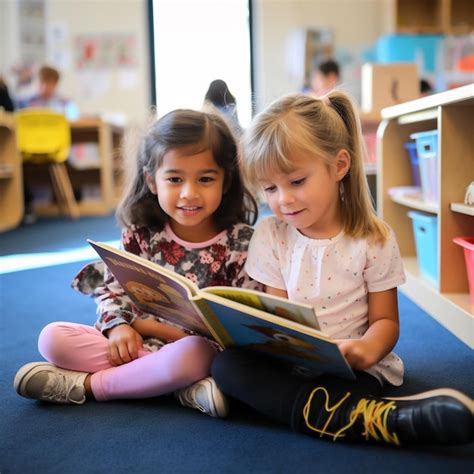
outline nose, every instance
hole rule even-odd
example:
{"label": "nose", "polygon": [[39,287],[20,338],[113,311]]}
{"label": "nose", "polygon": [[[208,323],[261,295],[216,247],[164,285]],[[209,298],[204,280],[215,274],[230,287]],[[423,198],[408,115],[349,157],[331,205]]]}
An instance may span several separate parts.
{"label": "nose", "polygon": [[280,189],[278,199],[279,197],[279,202],[280,206],[285,206],[294,202],[294,197],[293,193],[291,189],[285,189]]}
{"label": "nose", "polygon": [[197,197],[198,197],[198,193],[196,184],[188,181],[189,182],[184,183],[181,188],[180,197],[184,199],[193,199]]}

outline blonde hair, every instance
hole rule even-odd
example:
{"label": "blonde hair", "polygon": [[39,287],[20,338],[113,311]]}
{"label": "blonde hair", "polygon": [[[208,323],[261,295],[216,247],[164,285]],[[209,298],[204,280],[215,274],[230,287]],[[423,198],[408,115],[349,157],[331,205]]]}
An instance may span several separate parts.
{"label": "blonde hair", "polygon": [[287,173],[295,169],[289,157],[291,152],[295,150],[306,151],[323,160],[328,166],[335,165],[335,156],[343,149],[347,151],[351,158],[350,169],[339,185],[343,187],[344,199],[341,203],[344,231],[350,236],[356,238],[368,237],[382,243],[387,239],[389,232],[388,226],[376,216],[370,195],[364,169],[365,148],[362,136],[360,124],[350,97],[342,91],[334,91],[321,99],[301,94],[288,95],[274,102],[265,110],[256,116],[243,138],[243,146],[240,158],[243,171],[249,183],[256,185],[260,179],[275,171]]}

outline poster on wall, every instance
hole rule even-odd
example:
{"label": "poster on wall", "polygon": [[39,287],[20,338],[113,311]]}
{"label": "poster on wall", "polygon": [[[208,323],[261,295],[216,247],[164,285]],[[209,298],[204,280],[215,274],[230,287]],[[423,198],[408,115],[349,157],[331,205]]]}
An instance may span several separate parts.
{"label": "poster on wall", "polygon": [[46,56],[46,34],[45,21],[46,15],[45,8],[45,0],[20,0],[18,3],[19,43],[20,58],[23,64],[33,64],[39,61],[43,61]]}
{"label": "poster on wall", "polygon": [[124,68],[133,68],[137,67],[136,52],[136,39],[134,34],[126,34],[112,33],[110,34],[90,34],[77,36],[75,40],[75,64],[78,71],[93,70],[112,70]]}

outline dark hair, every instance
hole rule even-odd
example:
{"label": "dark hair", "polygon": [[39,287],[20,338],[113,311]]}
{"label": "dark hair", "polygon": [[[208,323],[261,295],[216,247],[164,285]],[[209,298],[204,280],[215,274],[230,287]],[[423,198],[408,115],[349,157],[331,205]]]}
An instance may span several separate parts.
{"label": "dark hair", "polygon": [[327,75],[332,73],[339,77],[340,71],[340,70],[339,66],[337,62],[333,60],[329,60],[322,63],[318,66],[318,70],[324,75],[327,76]]}
{"label": "dark hair", "polygon": [[50,66],[45,65],[40,68],[39,73],[39,79],[43,82],[53,82],[58,83],[60,79],[60,74],[58,70]]}
{"label": "dark hair", "polygon": [[218,79],[211,82],[209,86],[208,90],[205,95],[205,101],[212,103],[215,107],[223,107],[227,106],[231,104],[236,104],[236,99],[231,93],[225,81]]}
{"label": "dark hair", "polygon": [[429,94],[433,92],[433,88],[429,82],[425,79],[421,79],[419,83],[420,87],[420,93],[425,94]]}
{"label": "dark hair", "polygon": [[221,117],[210,113],[184,109],[178,109],[167,114],[153,123],[140,144],[138,155],[128,186],[117,209],[117,219],[124,226],[145,226],[153,230],[159,231],[163,229],[169,218],[160,206],[156,195],[149,190],[146,181],[145,172],[154,175],[163,162],[164,155],[172,149],[188,147],[193,154],[210,149],[218,166],[224,170],[224,195],[220,205],[214,214],[215,224],[221,231],[237,223],[254,224],[257,217],[257,206],[256,201],[244,185],[239,169],[237,145],[233,135],[226,123]]}

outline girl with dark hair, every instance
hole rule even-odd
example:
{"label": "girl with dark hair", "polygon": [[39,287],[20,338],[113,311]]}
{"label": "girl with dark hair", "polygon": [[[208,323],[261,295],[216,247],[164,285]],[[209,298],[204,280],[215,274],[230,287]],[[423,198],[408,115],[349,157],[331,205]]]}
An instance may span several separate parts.
{"label": "girl with dark hair", "polygon": [[224,118],[228,123],[232,130],[237,136],[241,136],[242,130],[239,121],[237,111],[237,106],[236,99],[230,91],[226,82],[220,79],[218,79],[211,82],[204,98],[204,110],[215,111],[217,110]]}
{"label": "girl with dark hair", "polygon": [[[262,288],[247,276],[243,268],[257,210],[256,203],[243,184],[239,170],[236,143],[227,125],[219,116],[191,110],[176,110],[154,122],[142,142],[129,184],[117,211],[117,218],[123,226],[122,246],[125,250],[150,260],[185,276],[201,287],[223,285]],[[95,296],[99,315],[95,327],[63,322],[53,323],[45,327],[39,336],[39,350],[48,362],[32,362],[18,370],[14,384],[18,393],[24,397],[51,402],[82,404],[88,398],[104,401],[115,399],[152,397],[174,392],[183,405],[198,409],[212,416],[222,417],[227,414],[226,400],[209,374],[211,364],[217,352],[215,346],[203,337],[188,334],[182,329],[143,313],[136,308],[107,268],[103,274],[89,264],[76,278],[74,284],[80,291]],[[155,346],[150,348],[143,345],[143,337],[155,337]]]}

